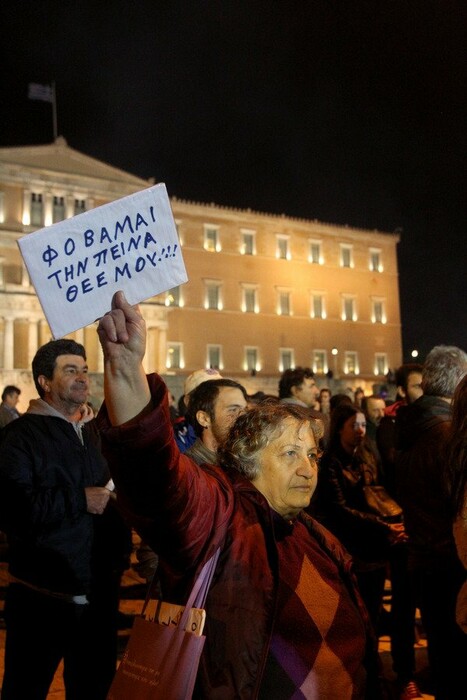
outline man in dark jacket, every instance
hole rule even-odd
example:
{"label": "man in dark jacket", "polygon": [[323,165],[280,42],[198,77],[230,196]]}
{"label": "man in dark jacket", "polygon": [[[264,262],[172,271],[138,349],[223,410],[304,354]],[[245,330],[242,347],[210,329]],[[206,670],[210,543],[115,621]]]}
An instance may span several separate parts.
{"label": "man in dark jacket", "polygon": [[467,637],[455,623],[455,609],[457,594],[466,574],[457,556],[443,479],[443,465],[447,455],[451,416],[451,403],[455,388],[467,371],[467,354],[455,346],[436,346],[429,353],[424,364],[422,375],[423,395],[413,403],[398,411],[399,433],[399,451],[396,461],[396,489],[400,503],[403,508],[405,525],[408,536],[409,570],[412,576],[417,605],[421,613],[423,626],[427,636],[429,660],[437,700],[451,700],[458,697],[458,691],[465,683],[465,662],[467,658]]}
{"label": "man in dark jacket", "polygon": [[5,604],[6,638],[2,700],[45,700],[59,662],[64,659],[64,680],[67,697],[71,700],[104,700],[116,669],[117,639],[118,587],[128,551],[128,530],[111,501],[115,498],[108,468],[100,452],[96,430],[92,428],[92,413],[86,404],[89,393],[88,371],[84,347],[72,340],[55,340],[38,349],[32,364],[33,375],[40,398],[32,401],[27,412],[4,428],[0,448],[0,518],[9,540],[9,583]]}

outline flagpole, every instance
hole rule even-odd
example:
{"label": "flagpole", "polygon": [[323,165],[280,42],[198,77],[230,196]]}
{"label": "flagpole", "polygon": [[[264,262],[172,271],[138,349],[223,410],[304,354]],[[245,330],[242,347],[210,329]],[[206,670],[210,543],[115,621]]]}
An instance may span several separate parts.
{"label": "flagpole", "polygon": [[54,142],[58,139],[57,119],[56,93],[55,81],[52,81],[52,98],[53,120],[53,126]]}

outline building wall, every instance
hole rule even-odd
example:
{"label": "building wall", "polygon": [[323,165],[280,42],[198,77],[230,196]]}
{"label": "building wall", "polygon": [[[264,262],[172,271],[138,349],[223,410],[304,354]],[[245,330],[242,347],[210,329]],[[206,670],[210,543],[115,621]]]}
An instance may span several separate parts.
{"label": "building wall", "polygon": [[[181,306],[170,305],[168,292],[141,304],[148,326],[148,348],[145,359],[146,369],[162,372],[176,398],[182,393],[184,376],[208,363],[207,344],[220,345],[222,349],[221,373],[243,382],[250,394],[260,389],[277,394],[281,348],[292,350],[295,365],[313,366],[315,350],[326,353],[325,371],[318,375],[318,382],[335,390],[362,386],[370,394],[373,384],[385,382],[384,374],[375,375],[375,354],[385,353],[388,367],[394,369],[401,363],[401,337],[396,247],[399,239],[396,235],[212,205],[173,199],[171,203],[180,238],[189,281],[179,289]],[[76,197],[85,199],[89,209],[146,188],[151,184],[71,150],[63,140],[47,146],[0,150],[0,384],[22,382],[21,411],[36,393],[28,371],[36,349],[52,337],[19,252],[17,239],[39,227],[24,223],[32,192],[41,192],[50,218],[53,196],[63,196],[69,216]],[[95,380],[95,404],[102,400],[102,357],[94,325],[70,335],[86,345],[90,370]],[[207,284],[219,284],[222,310],[205,309]],[[180,367],[166,369],[169,344],[180,343],[183,361]],[[327,318],[311,318],[312,294],[323,296]],[[242,310],[245,287],[256,289],[257,312]],[[354,297],[356,321],[342,320],[343,298]],[[357,352],[359,365],[357,374],[345,373],[345,352]],[[206,227],[217,229],[218,251],[205,250]],[[245,348],[257,348],[257,371],[245,370]],[[309,262],[311,241],[320,241],[322,264]],[[348,269],[341,266],[341,245],[352,247],[352,267]],[[288,294],[291,315],[278,314],[278,294]],[[374,299],[384,305],[384,323],[373,323]],[[254,235],[254,255],[243,254],[244,233]],[[370,252],[378,251],[382,270],[369,270]],[[287,244],[288,259],[277,259],[278,237]],[[332,380],[325,374],[328,369],[334,374]]]}

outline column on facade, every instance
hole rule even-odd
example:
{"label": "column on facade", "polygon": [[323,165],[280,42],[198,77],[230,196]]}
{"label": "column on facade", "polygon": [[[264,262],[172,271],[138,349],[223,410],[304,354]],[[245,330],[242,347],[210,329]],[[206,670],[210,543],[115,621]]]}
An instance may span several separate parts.
{"label": "column on facade", "polygon": [[52,193],[50,192],[45,192],[43,196],[44,200],[43,204],[44,208],[43,210],[44,216],[44,222],[46,226],[47,226],[53,223]]}
{"label": "column on facade", "polygon": [[38,347],[48,342],[51,338],[50,330],[47,320],[42,318],[39,322],[39,332]]}
{"label": "column on facade", "polygon": [[31,213],[31,190],[26,188],[23,191],[23,206],[22,221],[23,225],[30,225]]}
{"label": "column on facade", "polygon": [[70,194],[67,194],[65,198],[65,217],[68,219],[73,217],[74,215],[74,196]]}
{"label": "column on facade", "polygon": [[24,262],[23,262],[21,266],[21,285],[24,289],[28,289],[31,285],[29,274]]}
{"label": "column on facade", "polygon": [[38,348],[39,332],[37,321],[33,320],[29,320],[28,331],[28,351],[27,355],[28,367],[29,369],[31,367],[32,361],[36,353]]}
{"label": "column on facade", "polygon": [[4,329],[3,352],[3,361],[4,369],[8,370],[10,369],[14,369],[14,317],[4,317]]}

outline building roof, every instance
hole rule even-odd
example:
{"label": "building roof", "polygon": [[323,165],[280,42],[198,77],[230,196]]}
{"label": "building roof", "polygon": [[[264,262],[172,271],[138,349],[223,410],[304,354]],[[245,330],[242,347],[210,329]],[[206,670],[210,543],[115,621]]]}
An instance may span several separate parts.
{"label": "building roof", "polygon": [[140,189],[148,186],[148,181],[121,170],[82,153],[68,146],[64,137],[60,136],[51,144],[0,148],[0,163],[43,170],[47,170],[74,176],[97,178],[122,184],[136,186]]}

